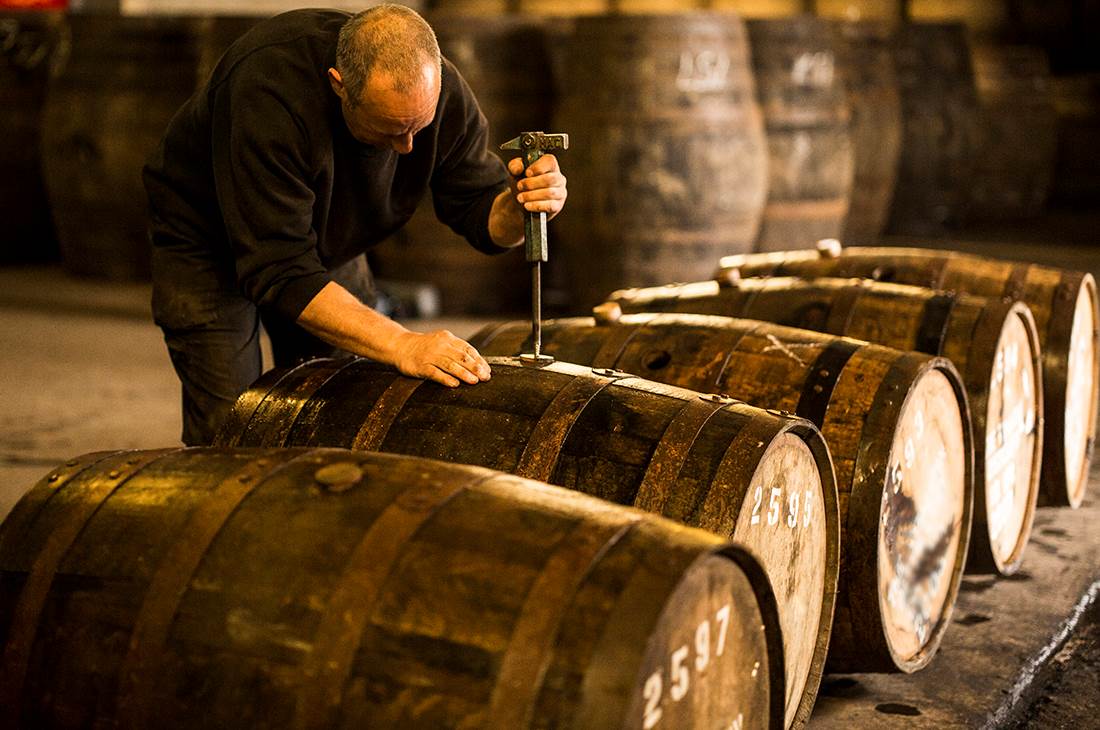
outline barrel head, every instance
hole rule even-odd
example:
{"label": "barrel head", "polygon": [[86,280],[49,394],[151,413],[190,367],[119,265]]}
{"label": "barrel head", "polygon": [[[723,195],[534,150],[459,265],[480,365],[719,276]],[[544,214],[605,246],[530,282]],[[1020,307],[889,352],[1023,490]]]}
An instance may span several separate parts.
{"label": "barrel head", "polygon": [[1077,295],[1071,332],[1066,381],[1064,447],[1065,472],[1067,476],[1067,493],[1070,506],[1077,507],[1083,501],[1088,481],[1088,474],[1095,438],[1098,399],[1100,395],[1100,353],[1098,349],[1098,335],[1100,324],[1098,320],[1096,281],[1087,276]]}

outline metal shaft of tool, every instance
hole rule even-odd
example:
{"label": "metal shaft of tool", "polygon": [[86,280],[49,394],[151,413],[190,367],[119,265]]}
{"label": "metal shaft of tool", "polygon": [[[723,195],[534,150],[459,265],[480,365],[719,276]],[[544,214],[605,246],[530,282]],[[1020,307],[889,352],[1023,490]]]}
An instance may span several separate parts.
{"label": "metal shaft of tool", "polygon": [[541,262],[536,261],[531,266],[532,279],[532,330],[533,352],[536,360],[540,357],[541,351],[542,321],[541,323]]}

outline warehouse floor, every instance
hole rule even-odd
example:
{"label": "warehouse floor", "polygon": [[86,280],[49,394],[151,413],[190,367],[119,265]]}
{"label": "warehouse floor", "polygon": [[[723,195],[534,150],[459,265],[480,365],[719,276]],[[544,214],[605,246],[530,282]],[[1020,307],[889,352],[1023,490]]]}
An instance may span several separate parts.
{"label": "warehouse floor", "polygon": [[[827,676],[811,726],[823,728],[842,727],[1096,727],[1095,709],[1100,703],[1100,530],[1100,464],[1094,464],[1089,498],[1079,511],[1041,509],[1022,572],[1011,580],[996,581],[988,577],[967,577],[939,656],[927,670],[911,676]],[[0,415],[0,519],[44,472],[71,456],[94,450],[178,445],[178,387],[158,331],[147,318],[147,285],[111,285],[70,279],[55,268],[0,268],[0,397],[5,406]],[[1046,225],[1013,229],[1013,244],[1001,244],[1005,230],[988,229],[948,246],[1088,270],[1100,277],[1100,247],[1095,247],[1096,219],[1068,218],[1053,241]],[[446,326],[460,336],[470,336],[484,321],[456,320],[415,326]]]}

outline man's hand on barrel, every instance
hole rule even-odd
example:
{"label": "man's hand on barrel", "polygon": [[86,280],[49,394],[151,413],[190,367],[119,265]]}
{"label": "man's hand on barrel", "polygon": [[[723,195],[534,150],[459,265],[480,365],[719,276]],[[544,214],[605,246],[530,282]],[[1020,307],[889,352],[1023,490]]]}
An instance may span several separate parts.
{"label": "man's hand on barrel", "polygon": [[462,382],[473,384],[491,379],[490,366],[474,347],[445,329],[427,333],[407,332],[399,334],[393,348],[395,367],[405,375],[429,379],[451,387],[456,387]]}
{"label": "man's hand on barrel", "polygon": [[567,196],[567,179],[561,172],[556,156],[547,153],[534,162],[525,172],[523,159],[519,157],[509,160],[507,167],[513,178],[513,186],[516,201],[522,209],[528,212],[545,212],[548,218],[553,218],[563,209]]}

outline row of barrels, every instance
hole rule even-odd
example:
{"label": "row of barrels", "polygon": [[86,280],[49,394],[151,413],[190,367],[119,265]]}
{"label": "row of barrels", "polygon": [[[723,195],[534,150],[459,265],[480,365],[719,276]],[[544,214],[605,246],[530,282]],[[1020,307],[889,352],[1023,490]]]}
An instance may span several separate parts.
{"label": "row of barrels", "polygon": [[[1043,444],[1087,472],[1097,407],[1096,285],[1088,275],[984,262],[928,251],[876,263],[876,278],[903,278],[906,268],[936,275],[939,289],[768,276],[806,256],[765,255],[725,260],[720,280],[615,293],[595,318],[547,322],[544,349],[562,361],[547,363],[514,356],[529,349],[527,323],[492,325],[470,340],[491,358],[493,379],[474,387],[445,388],[361,359],[323,359],[268,373],[237,400],[212,449],[88,455],[53,472],[25,497],[0,530],[0,633],[4,647],[1,707],[25,726],[140,722],[156,706],[198,725],[217,712],[253,724],[321,727],[369,716],[393,725],[794,726],[807,722],[823,671],[916,671],[932,661],[948,624],[963,570],[1011,574],[1020,567],[1038,497]],[[687,548],[665,534],[619,558],[642,521],[654,531],[710,540]],[[1084,482],[1042,485],[1062,503],[1080,503]],[[1064,412],[1051,415],[1042,393],[1063,378]],[[427,458],[510,472],[520,479],[462,471]],[[1000,278],[1001,296],[962,295],[969,271],[974,291]],[[521,479],[555,484],[605,501],[570,501],[562,493]],[[468,486],[472,480],[519,502],[502,505]],[[679,529],[607,503],[658,514],[690,526]],[[862,252],[824,247],[821,257],[842,262]],[[415,461],[373,461],[362,452],[389,452]],[[1050,439],[1053,421],[1072,437]],[[530,505],[554,504],[552,519]]]}

